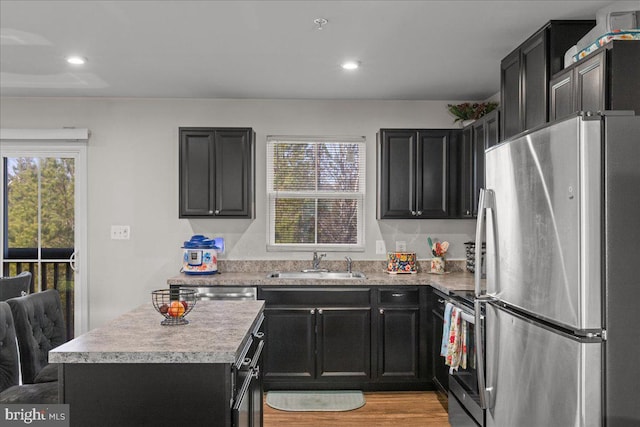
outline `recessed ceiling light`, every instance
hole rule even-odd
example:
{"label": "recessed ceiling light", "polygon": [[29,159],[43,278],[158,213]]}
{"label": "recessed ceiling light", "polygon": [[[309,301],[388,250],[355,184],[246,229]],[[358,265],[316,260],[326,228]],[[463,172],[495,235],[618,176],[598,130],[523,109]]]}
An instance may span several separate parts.
{"label": "recessed ceiling light", "polygon": [[347,61],[341,64],[342,68],[346,70],[354,70],[359,68],[360,64],[358,61]]}
{"label": "recessed ceiling light", "polygon": [[86,63],[87,61],[87,59],[83,57],[79,56],[68,56],[66,59],[66,60],[69,64],[78,65],[82,65]]}

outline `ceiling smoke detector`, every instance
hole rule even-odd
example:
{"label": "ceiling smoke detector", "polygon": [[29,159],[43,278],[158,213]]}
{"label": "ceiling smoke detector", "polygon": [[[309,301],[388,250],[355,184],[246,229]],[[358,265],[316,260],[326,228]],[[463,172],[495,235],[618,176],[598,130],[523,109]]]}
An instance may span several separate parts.
{"label": "ceiling smoke detector", "polygon": [[316,29],[318,30],[322,30],[324,25],[328,24],[328,20],[324,18],[318,18],[313,21],[315,23],[317,27]]}

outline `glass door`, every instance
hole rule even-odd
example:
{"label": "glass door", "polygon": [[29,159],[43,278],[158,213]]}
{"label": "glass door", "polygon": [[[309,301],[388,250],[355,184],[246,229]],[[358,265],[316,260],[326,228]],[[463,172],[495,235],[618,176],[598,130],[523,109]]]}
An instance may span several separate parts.
{"label": "glass door", "polygon": [[2,276],[12,276],[24,271],[31,271],[33,279],[30,292],[38,292],[55,288],[60,294],[69,339],[85,330],[86,314],[80,297],[85,293],[78,287],[85,275],[79,275],[79,250],[83,245],[79,236],[86,235],[84,204],[79,188],[86,188],[84,169],[85,146],[70,150],[63,146],[39,148],[23,143],[14,146],[2,144],[2,258]]}

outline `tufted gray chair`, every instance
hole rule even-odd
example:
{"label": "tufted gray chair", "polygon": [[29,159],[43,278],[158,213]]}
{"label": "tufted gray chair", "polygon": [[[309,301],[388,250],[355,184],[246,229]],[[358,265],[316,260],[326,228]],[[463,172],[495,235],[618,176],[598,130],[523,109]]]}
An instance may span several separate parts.
{"label": "tufted gray chair", "polygon": [[40,403],[44,404],[53,403],[58,403],[58,382],[52,382],[36,384],[23,385],[19,385],[18,353],[14,323],[10,307],[6,302],[0,302],[0,403],[4,404],[13,403]]}
{"label": "tufted gray chair", "polygon": [[55,381],[58,379],[57,372],[57,365],[48,363],[48,351],[67,341],[66,330],[59,293],[55,290],[52,289],[8,300],[13,315],[20,354],[20,359],[22,370],[22,379],[24,384]]}
{"label": "tufted gray chair", "polygon": [[11,298],[23,296],[29,293],[32,278],[32,274],[27,271],[11,277],[0,277],[0,301],[5,301]]}

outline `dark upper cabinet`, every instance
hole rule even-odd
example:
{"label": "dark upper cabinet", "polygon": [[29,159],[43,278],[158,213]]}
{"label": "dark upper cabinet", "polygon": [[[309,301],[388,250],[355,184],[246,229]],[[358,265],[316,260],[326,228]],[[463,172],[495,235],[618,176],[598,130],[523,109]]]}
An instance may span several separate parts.
{"label": "dark upper cabinet", "polygon": [[480,189],[484,187],[484,179],[485,173],[484,166],[485,150],[499,142],[499,122],[500,110],[494,110],[463,129],[462,140],[459,157],[460,171],[460,188],[458,192],[459,198],[460,216],[464,218],[476,217]]}
{"label": "dark upper cabinet", "polygon": [[596,21],[551,21],[538,31],[502,60],[501,65],[501,130],[502,138],[507,138],[542,124],[548,121],[549,102],[547,96],[550,76],[561,70],[563,66],[565,52],[593,27]]}
{"label": "dark upper cabinet", "polygon": [[180,218],[195,217],[220,217],[251,218],[253,214],[254,197],[253,190],[254,168],[253,151],[254,131],[250,128],[183,128],[179,128],[179,214]]}
{"label": "dark upper cabinet", "polygon": [[550,120],[556,120],[579,111],[632,110],[640,115],[640,81],[635,70],[640,69],[640,41],[613,41],[580,61],[553,76],[549,84],[550,100],[549,112]]}
{"label": "dark upper cabinet", "polygon": [[381,129],[378,135],[378,219],[439,218],[452,217],[456,215],[455,195],[457,180],[457,147],[460,130],[446,129]]}

